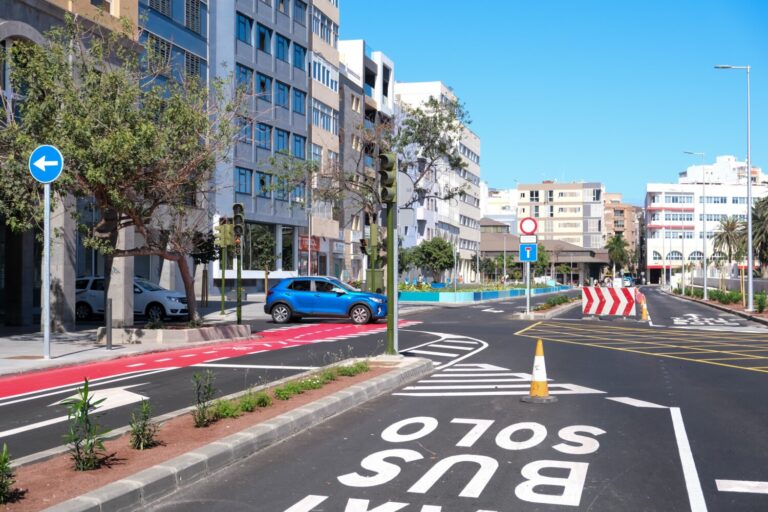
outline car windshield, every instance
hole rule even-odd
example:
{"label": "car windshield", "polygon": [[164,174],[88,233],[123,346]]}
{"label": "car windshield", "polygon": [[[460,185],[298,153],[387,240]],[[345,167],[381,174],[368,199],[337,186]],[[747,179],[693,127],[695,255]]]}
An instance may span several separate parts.
{"label": "car windshield", "polygon": [[352,291],[356,292],[360,290],[340,281],[336,279],[330,279],[328,280],[334,284],[334,285],[347,291]]}
{"label": "car windshield", "polygon": [[154,292],[155,291],[161,291],[165,290],[165,289],[155,284],[145,280],[141,279],[136,279],[135,282],[142,288],[148,291]]}

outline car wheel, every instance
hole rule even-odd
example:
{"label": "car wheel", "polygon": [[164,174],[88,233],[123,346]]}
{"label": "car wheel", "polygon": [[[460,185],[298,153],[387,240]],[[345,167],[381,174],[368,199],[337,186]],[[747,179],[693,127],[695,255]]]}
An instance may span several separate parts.
{"label": "car wheel", "polygon": [[149,321],[156,322],[161,321],[165,315],[165,311],[162,305],[155,303],[149,305],[146,311],[146,316]]}
{"label": "car wheel", "polygon": [[75,309],[76,319],[79,321],[84,321],[90,319],[92,315],[92,309],[87,303],[83,302],[78,302]]}
{"label": "car wheel", "polygon": [[288,323],[292,317],[292,313],[291,309],[288,305],[281,303],[274,305],[271,311],[272,318],[275,323],[281,324]]}
{"label": "car wheel", "polygon": [[370,310],[366,306],[362,305],[355,305],[350,311],[350,318],[354,324],[365,324],[369,322],[372,316]]}

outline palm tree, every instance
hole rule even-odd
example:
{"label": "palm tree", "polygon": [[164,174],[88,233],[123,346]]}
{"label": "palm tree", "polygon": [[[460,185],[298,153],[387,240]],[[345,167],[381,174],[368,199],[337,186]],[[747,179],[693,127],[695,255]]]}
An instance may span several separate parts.
{"label": "palm tree", "polygon": [[752,209],[752,226],[753,248],[757,257],[760,262],[763,277],[768,277],[768,197],[764,197],[756,202]]}
{"label": "palm tree", "polygon": [[745,228],[744,223],[734,216],[721,220],[718,230],[714,237],[714,245],[716,250],[724,251],[728,256],[729,269],[732,265],[734,256],[744,244],[745,232]]}
{"label": "palm tree", "polygon": [[605,248],[608,250],[608,255],[613,267],[613,278],[616,278],[616,265],[623,266],[628,260],[627,243],[624,239],[621,233],[617,233],[607,241]]}

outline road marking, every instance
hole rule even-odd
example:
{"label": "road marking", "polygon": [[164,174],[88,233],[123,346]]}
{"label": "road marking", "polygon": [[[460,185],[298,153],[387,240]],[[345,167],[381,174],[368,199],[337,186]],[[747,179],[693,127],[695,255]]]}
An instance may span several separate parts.
{"label": "road marking", "polygon": [[126,365],[127,368],[131,368],[143,366],[146,364],[144,363],[136,363],[134,364]]}
{"label": "road marking", "polygon": [[172,358],[163,358],[159,359],[154,361],[155,362],[164,362],[172,360]]}
{"label": "road marking", "polygon": [[201,352],[204,354],[214,354],[218,352],[217,350],[213,350],[211,351]]}
{"label": "road marking", "polygon": [[524,333],[530,329],[534,328],[543,323],[542,321],[539,321],[513,334],[516,335],[520,335]]}
{"label": "road marking", "polygon": [[410,350],[407,352],[414,354],[431,355],[445,357],[455,357],[459,354],[451,353],[439,352],[423,350]]}
{"label": "road marking", "polygon": [[261,353],[266,352],[268,351],[264,350],[257,350],[259,351],[255,351],[247,353],[247,355],[252,355]]}
{"label": "road marking", "polygon": [[505,384],[483,385],[468,385],[446,386],[409,386],[402,389],[406,390],[444,390],[467,389],[516,389],[521,388],[526,389],[530,389],[530,383],[525,383],[523,384]]}
{"label": "road marking", "polygon": [[706,512],[707,509],[697,471],[695,463],[685,429],[683,419],[681,413],[680,408],[671,406],[670,411],[676,439],[677,443],[690,504],[692,512]]}
{"label": "road marking", "polygon": [[606,397],[606,399],[636,407],[645,408],[668,408],[668,407],[649,402],[631,398],[629,397]]}
{"label": "road marking", "polygon": [[505,311],[492,308],[482,309],[483,312],[496,313],[502,313]]}
{"label": "road marking", "polygon": [[[446,342],[447,342],[455,344],[463,344],[474,345],[478,345],[478,342],[474,341],[471,341],[447,338],[441,341]],[[465,366],[463,365],[456,365],[459,366]]]}
{"label": "road marking", "polygon": [[[507,372],[505,373],[469,373],[459,375],[462,377],[515,377],[519,375],[519,374]],[[433,375],[436,377],[458,377],[458,374],[440,373]]]}
{"label": "road marking", "polygon": [[474,349],[470,347],[452,346],[440,344],[433,344],[429,347],[442,348],[456,350],[466,351],[470,351],[474,350]]}
{"label": "road marking", "polygon": [[[204,361],[204,363],[209,363],[221,360],[230,359],[229,357],[218,357],[220,358],[215,358]],[[192,365],[195,366],[199,366],[197,365]]]}
{"label": "road marking", "polygon": [[723,492],[736,492],[747,493],[768,494],[768,482],[756,481],[724,480],[715,480],[718,491]]}
{"label": "road marking", "polygon": [[200,367],[227,368],[266,369],[295,370],[301,370],[306,371],[319,369],[318,367],[306,366],[292,366],[270,365],[258,365],[236,364],[223,364],[219,363],[215,364],[210,364],[206,362],[192,366]]}
{"label": "road marking", "polygon": [[184,354],[179,357],[184,358],[194,357],[198,354]]}

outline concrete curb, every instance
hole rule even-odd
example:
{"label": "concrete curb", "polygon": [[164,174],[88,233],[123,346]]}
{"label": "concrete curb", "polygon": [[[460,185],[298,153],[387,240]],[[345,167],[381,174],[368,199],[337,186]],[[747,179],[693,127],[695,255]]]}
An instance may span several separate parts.
{"label": "concrete curb", "polygon": [[434,367],[431,361],[423,359],[406,358],[398,360],[399,366],[388,373],[342,390],[302,407],[224,438],[160,464],[85,494],[45,509],[52,512],[94,512],[124,510],[137,510],[145,508],[152,502],[216,472],[269,446],[285,440],[293,435],[412,381],[430,373]]}
{"label": "concrete curb", "polygon": [[555,307],[545,311],[546,312],[537,312],[533,310],[530,314],[522,313],[517,313],[520,319],[529,320],[547,320],[581,305],[581,299],[570,303]]}
{"label": "concrete curb", "polygon": [[677,295],[667,291],[661,291],[668,295],[693,302],[736,315],[748,320],[768,326],[768,319],[753,316],[748,313],[743,312],[731,309],[723,305],[711,302],[706,302],[702,300],[681,295]]}

